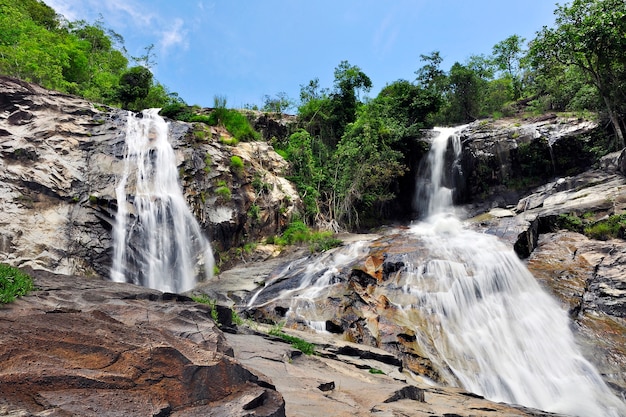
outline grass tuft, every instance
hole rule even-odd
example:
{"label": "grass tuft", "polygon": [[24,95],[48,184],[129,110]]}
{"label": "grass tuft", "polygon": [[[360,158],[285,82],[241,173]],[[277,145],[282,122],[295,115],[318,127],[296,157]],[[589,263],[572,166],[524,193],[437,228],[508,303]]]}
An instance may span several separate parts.
{"label": "grass tuft", "polygon": [[32,278],[28,275],[18,269],[5,264],[0,264],[0,304],[4,304],[12,302],[18,297],[23,296],[34,289]]}

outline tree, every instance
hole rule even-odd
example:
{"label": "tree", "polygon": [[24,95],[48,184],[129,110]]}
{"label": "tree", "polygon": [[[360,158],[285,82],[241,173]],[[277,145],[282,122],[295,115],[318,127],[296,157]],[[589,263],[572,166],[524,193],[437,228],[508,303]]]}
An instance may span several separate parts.
{"label": "tree", "polygon": [[451,68],[448,75],[449,87],[449,121],[455,123],[467,123],[476,120],[480,115],[482,95],[486,82],[479,77],[472,69],[457,62]]}
{"label": "tree", "polygon": [[334,71],[334,91],[330,98],[330,114],[329,121],[332,127],[333,137],[329,138],[331,146],[335,146],[343,134],[347,125],[355,120],[359,103],[359,91],[367,92],[371,89],[372,83],[369,77],[357,66],[350,65],[347,61],[343,60]]}
{"label": "tree", "polygon": [[493,60],[498,69],[504,73],[511,81],[513,86],[514,98],[516,100],[520,98],[522,94],[522,80],[521,71],[523,70],[522,59],[525,54],[522,46],[525,39],[517,35],[513,35],[496,44],[493,48]]}
{"label": "tree", "polygon": [[280,114],[284,113],[288,110],[294,107],[294,101],[284,92],[279,92],[273,97],[268,95],[264,95],[263,100],[264,104],[262,109],[263,111],[272,112]]}
{"label": "tree", "polygon": [[604,104],[607,114],[616,136],[617,146],[621,148],[625,146],[626,127],[624,123],[624,113],[626,109],[626,98],[624,90],[626,82],[626,2],[622,0],[575,0],[569,5],[558,6],[555,12],[556,17],[556,28],[545,27],[539,32],[537,37],[531,44],[530,54],[533,64],[540,72],[549,73],[554,66],[577,67],[583,71],[596,88]]}
{"label": "tree", "polygon": [[[117,98],[121,101],[123,108],[130,109],[129,106],[134,102],[148,96],[151,86],[152,86],[153,76],[148,68],[141,66],[136,66],[131,68],[123,74],[122,74],[117,92]],[[135,107],[130,110],[137,110]]]}

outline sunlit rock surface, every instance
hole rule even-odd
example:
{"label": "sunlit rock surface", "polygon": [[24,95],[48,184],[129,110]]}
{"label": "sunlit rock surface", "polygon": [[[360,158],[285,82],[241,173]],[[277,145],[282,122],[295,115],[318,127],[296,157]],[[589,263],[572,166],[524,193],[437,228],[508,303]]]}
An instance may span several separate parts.
{"label": "sunlit rock surface", "polygon": [[27,416],[41,415],[70,416],[242,416],[246,415],[284,417],[284,401],[267,377],[252,372],[233,359],[233,351],[211,318],[210,309],[187,298],[121,283],[113,283],[94,278],[61,276],[34,271],[36,291],[9,305],[0,306],[0,414]]}

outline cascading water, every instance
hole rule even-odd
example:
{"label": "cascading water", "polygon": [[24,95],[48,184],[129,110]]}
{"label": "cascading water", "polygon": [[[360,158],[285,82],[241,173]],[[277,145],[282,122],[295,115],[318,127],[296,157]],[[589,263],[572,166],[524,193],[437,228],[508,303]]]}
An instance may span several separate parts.
{"label": "cascading water", "polygon": [[127,122],[124,173],[116,188],[116,195],[118,208],[113,233],[114,252],[111,279],[118,282],[128,282],[167,292],[183,292],[193,288],[198,278],[211,278],[214,260],[210,246],[193,215],[187,205],[178,180],[178,172],[174,150],[168,140],[168,125],[158,114],[158,109],[144,110],[140,118],[129,112]]}
{"label": "cascading water", "polygon": [[[461,142],[459,136],[454,134],[457,128],[434,128],[437,135],[432,141],[431,148],[426,158],[426,162],[420,170],[416,183],[416,195],[415,208],[426,217],[437,213],[452,212],[453,206],[453,196],[456,177],[461,174],[459,159],[461,152]],[[452,159],[447,163],[449,152],[450,147]]]}
{"label": "cascading water", "polygon": [[[355,243],[315,258],[297,261],[271,279],[249,302],[249,307],[258,307],[288,301],[289,309],[285,316],[288,322],[303,323],[316,330],[324,329],[323,322],[341,321],[342,310],[334,310],[324,299],[338,299],[342,296],[332,288],[343,285],[347,299],[351,297],[349,270],[369,257],[370,251],[394,253],[394,262],[401,258],[402,269],[365,291],[373,298],[383,296],[393,308],[396,321],[402,326],[413,326],[416,340],[444,381],[494,400],[583,417],[626,417],[626,407],[609,389],[593,366],[585,359],[576,345],[567,314],[539,285],[513,251],[495,237],[466,229],[453,210],[453,180],[460,172],[461,143],[454,129],[439,129],[426,161],[428,169],[421,172],[417,187],[417,205],[426,217],[409,228],[393,231],[395,237],[378,239],[371,244]],[[409,250],[398,256],[398,245],[381,249],[394,239]],[[368,304],[363,317],[374,318],[376,305]],[[420,242],[413,247],[408,241]]]}
{"label": "cascading water", "polygon": [[[413,304],[404,308],[419,308],[427,318],[430,336],[438,352],[464,388],[493,400],[519,404],[579,416],[621,416],[625,414],[624,406],[609,390],[594,367],[583,357],[575,343],[565,311],[541,288],[516,255],[495,237],[464,229],[458,219],[445,214],[450,211],[450,193],[439,180],[444,173],[434,171],[445,169],[443,158],[448,141],[459,142],[453,131],[442,129],[433,143],[430,159],[431,173],[431,196],[427,218],[412,227],[412,231],[425,241],[430,252],[428,262],[408,267],[404,287],[406,293],[414,297]],[[457,153],[460,147],[452,146]]]}

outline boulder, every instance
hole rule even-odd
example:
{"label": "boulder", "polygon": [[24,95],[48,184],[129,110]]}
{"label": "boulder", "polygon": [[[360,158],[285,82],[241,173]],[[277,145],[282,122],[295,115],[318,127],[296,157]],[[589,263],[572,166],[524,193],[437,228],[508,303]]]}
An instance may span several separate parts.
{"label": "boulder", "polygon": [[233,351],[212,319],[209,307],[194,302],[187,297],[164,293],[127,284],[113,283],[94,278],[60,276],[40,271],[31,271],[35,278],[36,291],[11,304],[0,307],[0,354],[3,364],[0,374],[0,413],[12,415],[44,415],[117,416],[121,415],[184,416],[285,416],[284,400],[267,378],[244,367],[233,358]]}

